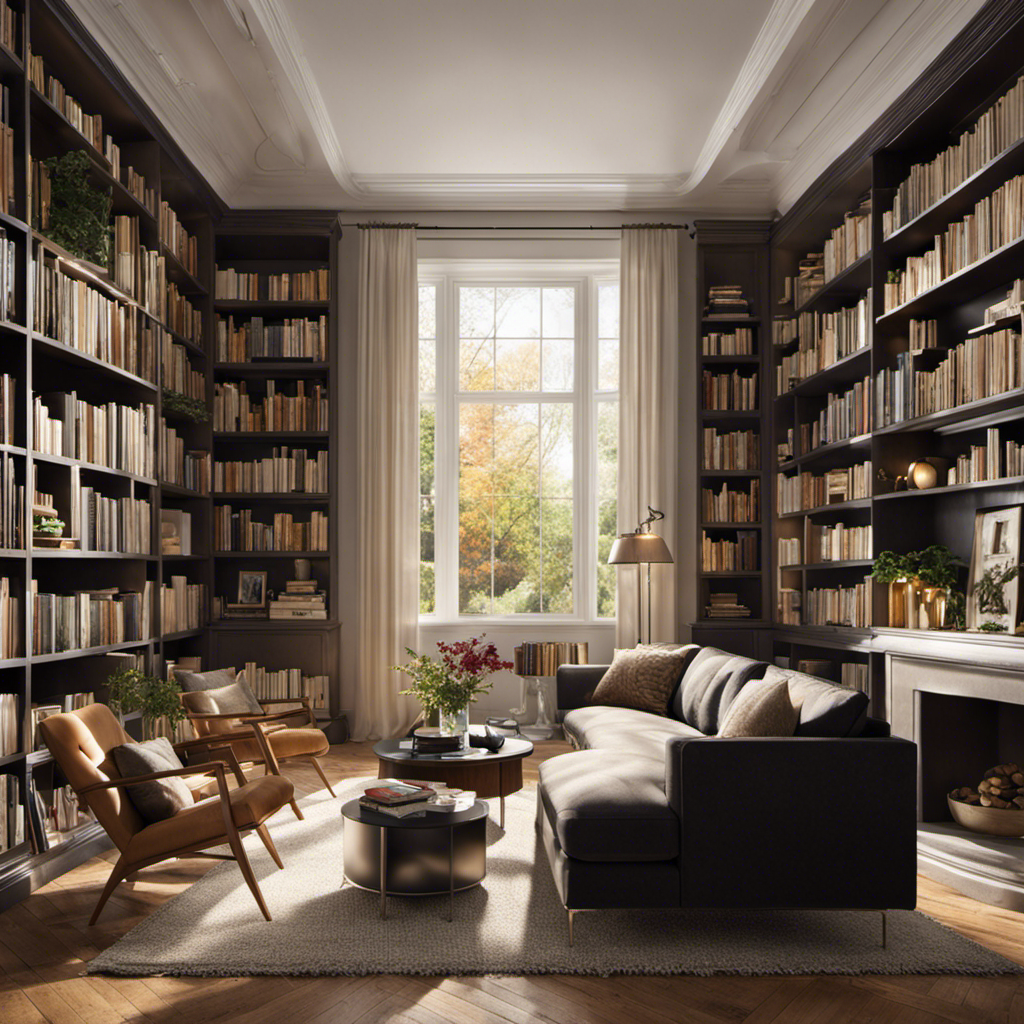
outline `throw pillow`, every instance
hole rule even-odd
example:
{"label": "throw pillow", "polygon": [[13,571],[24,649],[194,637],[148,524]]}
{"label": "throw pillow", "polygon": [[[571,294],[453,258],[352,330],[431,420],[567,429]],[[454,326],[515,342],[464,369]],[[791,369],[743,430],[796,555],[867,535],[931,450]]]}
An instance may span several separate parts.
{"label": "throw pillow", "polygon": [[772,682],[751,681],[746,683],[731,704],[721,724],[718,735],[722,737],[754,737],[793,736],[799,719],[799,710],[794,706],[789,693],[788,683],[783,679]]}
{"label": "throw pillow", "polygon": [[190,693],[187,698],[189,710],[199,714],[263,714],[263,710],[246,683],[244,673],[240,673],[237,681],[215,689],[207,689]]}
{"label": "throw pillow", "polygon": [[185,693],[194,694],[228,691],[223,699],[231,705],[217,710],[205,700],[194,696],[187,701],[188,709],[196,713],[230,713],[263,714],[263,710],[248,684],[244,670],[236,674],[234,668],[207,671],[203,673],[194,673],[182,670],[176,670],[175,677]]}
{"label": "throw pillow", "polygon": [[617,651],[612,663],[594,690],[591,700],[592,704],[626,707],[666,716],[669,702],[690,657],[690,650],[666,650],[640,647]]}
{"label": "throw pillow", "polygon": [[[128,788],[124,792],[145,822],[151,823],[167,819],[193,804],[192,793],[182,777],[171,777],[139,784]],[[149,741],[125,744],[112,748],[109,753],[121,777],[127,778],[184,767],[167,738],[162,737]]]}

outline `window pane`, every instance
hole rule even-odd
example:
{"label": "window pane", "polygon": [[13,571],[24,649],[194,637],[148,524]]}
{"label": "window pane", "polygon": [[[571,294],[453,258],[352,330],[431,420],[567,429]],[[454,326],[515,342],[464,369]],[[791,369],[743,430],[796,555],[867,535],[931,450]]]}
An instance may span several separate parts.
{"label": "window pane", "polygon": [[617,401],[607,400],[598,402],[597,415],[597,569],[597,617],[614,617],[616,607],[616,567],[607,564],[608,554],[617,535],[618,421],[619,406]]}
{"label": "window pane", "polygon": [[419,335],[421,339],[427,338],[436,339],[436,287],[432,285],[419,285]]}
{"label": "window pane", "polygon": [[538,497],[540,443],[539,430],[539,407],[536,403],[523,404],[497,404],[493,406],[493,491],[494,495]]}
{"label": "window pane", "polygon": [[420,543],[421,548],[420,565],[420,614],[432,614],[436,609],[435,553],[435,429],[436,411],[433,403],[422,403],[420,409]]}
{"label": "window pane", "polygon": [[494,363],[493,340],[489,338],[463,339],[460,345],[460,371],[459,388],[463,391],[489,391],[494,389]]}
{"label": "window pane", "polygon": [[541,573],[539,515],[539,500],[534,497],[496,497],[494,503],[494,589],[493,614],[502,615],[536,613],[541,611],[540,596]]}
{"label": "window pane", "polygon": [[459,614],[491,614],[492,604],[493,499],[489,496],[478,499],[459,499]]}
{"label": "window pane", "polygon": [[419,389],[422,394],[433,393],[436,389],[436,288],[432,285],[419,287]]}
{"label": "window pane", "polygon": [[551,614],[572,614],[574,610],[573,577],[573,507],[571,497],[563,498],[546,498],[541,501],[542,527],[542,611]]}
{"label": "window pane", "polygon": [[543,334],[545,338],[571,339],[575,337],[575,289],[570,287],[560,287],[558,288],[544,288],[543,293]]}
{"label": "window pane", "polygon": [[495,389],[501,391],[538,391],[540,386],[540,342],[536,340],[506,340],[500,339],[495,342],[496,354]]}
{"label": "window pane", "polygon": [[540,338],[540,288],[500,287],[495,290],[495,333],[497,338]]}
{"label": "window pane", "polygon": [[569,403],[544,404],[541,409],[541,495],[546,498],[558,497],[571,498],[573,494],[573,405]]}
{"label": "window pane", "polygon": [[606,283],[598,285],[598,338],[618,338],[620,334],[619,324],[620,304],[620,289],[618,283]]}
{"label": "window pane", "polygon": [[597,384],[598,390],[617,390],[619,386],[619,285],[615,283],[598,285],[598,361]]}
{"label": "window pane", "polygon": [[574,355],[575,343],[573,339],[545,339],[543,345],[543,390],[547,392],[571,392],[574,387]]}
{"label": "window pane", "polygon": [[494,334],[494,287],[459,287],[459,335],[463,338],[492,338]]}

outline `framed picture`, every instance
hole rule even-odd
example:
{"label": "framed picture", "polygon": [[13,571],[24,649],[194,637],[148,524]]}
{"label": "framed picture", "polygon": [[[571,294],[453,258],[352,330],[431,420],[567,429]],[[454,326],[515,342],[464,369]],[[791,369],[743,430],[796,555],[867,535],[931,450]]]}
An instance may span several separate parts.
{"label": "framed picture", "polygon": [[1019,574],[1012,572],[1020,563],[1021,525],[1021,505],[996,509],[980,510],[975,513],[974,534],[968,585],[966,617],[968,629],[1014,633],[1017,622],[1019,587]]}
{"label": "framed picture", "polygon": [[267,571],[246,571],[239,572],[238,595],[238,604],[254,607],[266,607],[266,599]]}

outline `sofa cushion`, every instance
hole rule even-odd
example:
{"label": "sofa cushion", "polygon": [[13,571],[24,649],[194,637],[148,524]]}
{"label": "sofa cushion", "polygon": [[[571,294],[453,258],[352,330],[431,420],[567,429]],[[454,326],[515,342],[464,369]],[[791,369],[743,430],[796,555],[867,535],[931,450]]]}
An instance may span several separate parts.
{"label": "sofa cushion", "polygon": [[[129,786],[125,791],[141,817],[149,824],[173,817],[180,811],[192,806],[194,802],[191,790],[182,777],[169,777]],[[161,737],[144,742],[122,744],[111,749],[108,754],[123,779],[182,768],[182,764],[167,737]]]}
{"label": "sofa cushion", "polygon": [[826,737],[837,738],[860,735],[864,728],[867,715],[868,697],[863,692],[840,686],[812,675],[768,666],[764,676],[765,681],[787,678],[792,703],[800,710],[800,719],[795,732],[796,736]]}
{"label": "sofa cushion", "polygon": [[670,714],[707,735],[717,735],[721,719],[748,679],[761,677],[767,668],[767,663],[736,656],[712,647],[706,647],[699,650],[690,662],[671,705]]}
{"label": "sofa cushion", "polygon": [[573,710],[567,713],[562,724],[569,740],[578,749],[615,750],[663,760],[666,740],[676,736],[698,736],[699,732],[686,724],[660,715],[624,708],[593,706]]}
{"label": "sofa cushion", "polygon": [[556,756],[540,764],[538,798],[563,850],[571,858],[593,862],[640,861],[666,861],[678,856],[680,834],[679,819],[669,806],[664,789],[664,754],[656,759],[608,750],[582,750]]}
{"label": "sofa cushion", "polygon": [[594,690],[592,703],[596,705],[611,705],[636,709],[663,715],[667,714],[670,700],[680,681],[687,666],[699,649],[693,645],[683,646],[657,647],[641,645],[634,649],[617,650],[611,665]]}
{"label": "sofa cushion", "polygon": [[789,692],[788,681],[779,679],[771,681],[751,680],[740,690],[721,720],[718,735],[722,737],[778,737],[793,736],[800,712],[792,703]]}

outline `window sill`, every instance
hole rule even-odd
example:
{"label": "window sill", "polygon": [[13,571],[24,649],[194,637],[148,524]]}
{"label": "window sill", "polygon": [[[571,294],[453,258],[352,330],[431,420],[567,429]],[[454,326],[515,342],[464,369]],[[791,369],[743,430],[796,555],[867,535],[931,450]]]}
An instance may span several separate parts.
{"label": "window sill", "polygon": [[417,620],[421,629],[426,627],[443,629],[456,628],[470,628],[483,625],[489,629],[515,629],[520,630],[526,628],[539,630],[550,629],[562,629],[566,627],[581,629],[601,629],[614,630],[616,624],[614,619],[587,620],[566,618],[530,617],[504,618],[468,617],[453,620],[422,616]]}

